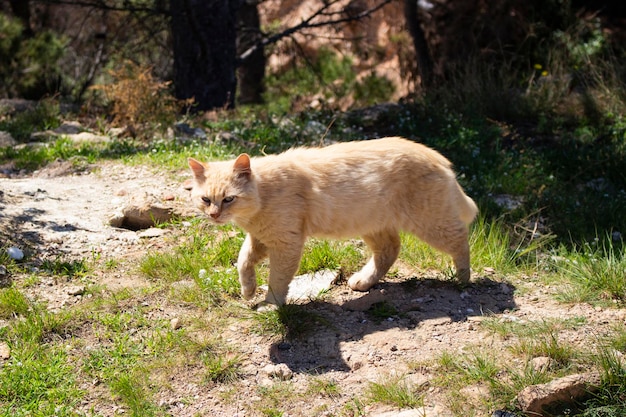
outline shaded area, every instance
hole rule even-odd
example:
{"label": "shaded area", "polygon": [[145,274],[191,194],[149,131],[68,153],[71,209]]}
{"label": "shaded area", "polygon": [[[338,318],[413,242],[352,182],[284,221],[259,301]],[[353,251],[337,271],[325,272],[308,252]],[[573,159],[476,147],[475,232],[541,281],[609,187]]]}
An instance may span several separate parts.
{"label": "shaded area", "polygon": [[[439,351],[446,349],[446,337],[465,337],[457,332],[451,334],[446,328],[452,324],[465,323],[469,325],[478,317],[501,314],[516,308],[513,295],[516,288],[511,285],[482,278],[462,289],[453,282],[429,278],[423,279],[412,278],[405,281],[382,282],[353,302],[335,303],[314,301],[300,305],[286,306],[292,311],[289,317],[283,317],[283,322],[288,328],[291,318],[310,318],[303,333],[292,335],[288,334],[285,339],[274,343],[269,348],[270,359],[275,363],[284,363],[294,372],[309,372],[322,373],[332,371],[346,371],[363,366],[369,361],[379,361],[398,350],[415,351],[416,360],[421,359],[417,355],[431,347]],[[419,327],[432,329],[429,339],[412,340],[410,345],[398,346],[392,336],[394,331],[410,332]],[[371,351],[345,349],[352,341],[370,340]],[[352,309],[357,305],[366,310],[360,311]],[[387,313],[379,311],[383,305]]]}

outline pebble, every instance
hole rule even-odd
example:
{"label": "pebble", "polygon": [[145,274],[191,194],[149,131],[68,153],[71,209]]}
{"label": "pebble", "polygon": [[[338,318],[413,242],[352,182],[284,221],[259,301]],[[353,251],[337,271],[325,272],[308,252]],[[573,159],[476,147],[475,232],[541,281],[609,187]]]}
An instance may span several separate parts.
{"label": "pebble", "polygon": [[182,322],[180,318],[176,317],[170,320],[170,326],[172,330],[177,330],[181,328],[182,326]]}
{"label": "pebble", "polygon": [[22,250],[16,247],[12,246],[7,249],[7,253],[10,258],[18,261],[23,259],[24,258],[24,254]]}
{"label": "pebble", "polygon": [[85,292],[85,287],[83,286],[69,286],[66,291],[68,295],[75,296],[83,295]]}
{"label": "pebble", "polygon": [[282,363],[278,364],[270,364],[266,365],[263,369],[263,373],[270,377],[277,378],[283,381],[291,379],[293,377],[293,373],[286,364]]}
{"label": "pebble", "polygon": [[4,342],[0,342],[0,359],[2,360],[6,360],[10,358],[11,354],[10,348],[8,344]]}

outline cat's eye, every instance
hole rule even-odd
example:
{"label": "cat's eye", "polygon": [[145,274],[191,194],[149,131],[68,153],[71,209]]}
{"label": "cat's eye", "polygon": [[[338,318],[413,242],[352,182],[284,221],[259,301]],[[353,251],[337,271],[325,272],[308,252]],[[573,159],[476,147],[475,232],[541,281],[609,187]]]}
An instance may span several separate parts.
{"label": "cat's eye", "polygon": [[234,201],[235,200],[235,196],[227,196],[229,197],[225,197],[223,200],[224,203],[230,203]]}
{"label": "cat's eye", "polygon": [[202,196],[201,198],[204,203],[209,204],[211,203],[211,199],[210,198],[206,196]]}

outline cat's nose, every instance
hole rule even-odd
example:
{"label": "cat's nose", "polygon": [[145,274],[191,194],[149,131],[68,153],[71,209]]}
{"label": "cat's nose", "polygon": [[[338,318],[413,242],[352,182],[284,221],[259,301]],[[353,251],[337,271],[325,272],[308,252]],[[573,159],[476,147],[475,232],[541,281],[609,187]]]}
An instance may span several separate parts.
{"label": "cat's nose", "polygon": [[218,212],[211,212],[210,215],[213,219],[217,219],[220,215],[222,213]]}

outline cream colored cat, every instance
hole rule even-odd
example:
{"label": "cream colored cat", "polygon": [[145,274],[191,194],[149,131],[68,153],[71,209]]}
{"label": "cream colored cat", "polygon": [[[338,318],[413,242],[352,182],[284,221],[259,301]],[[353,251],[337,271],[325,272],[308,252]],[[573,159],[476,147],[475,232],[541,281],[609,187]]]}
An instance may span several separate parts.
{"label": "cream colored cat", "polygon": [[412,233],[435,248],[451,255],[460,281],[467,282],[470,277],[470,261],[468,239],[468,226],[477,214],[477,206],[463,191],[457,182],[449,161],[439,153],[425,146],[402,138],[394,137],[375,140],[340,143],[321,148],[296,148],[277,155],[253,158],[243,153],[234,161],[203,163],[189,157],[189,164],[195,179],[192,194],[193,202],[217,224],[233,221],[248,233],[240,251],[237,263],[243,298],[251,299],[256,291],[255,265],[268,255],[270,262],[269,289],[265,299],[268,303],[284,305],[289,284],[298,269],[306,237],[343,238],[361,236],[372,251],[372,257],[366,265],[349,279],[348,284],[353,290],[367,291],[383,277],[397,258],[400,248],[400,230]]}

